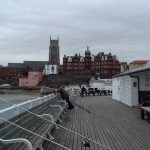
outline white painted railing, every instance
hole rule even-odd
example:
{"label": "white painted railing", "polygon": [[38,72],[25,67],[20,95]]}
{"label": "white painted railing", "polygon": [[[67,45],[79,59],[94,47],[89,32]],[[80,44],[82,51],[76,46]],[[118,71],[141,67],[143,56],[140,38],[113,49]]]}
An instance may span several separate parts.
{"label": "white painted railing", "polygon": [[[24,110],[29,110],[33,108],[46,102],[50,101],[57,96],[53,95],[55,94],[51,94],[43,97],[39,97],[35,99],[31,100],[29,100],[25,102],[18,104],[15,105],[5,109],[1,110],[0,111],[0,115],[2,116],[7,120],[8,120],[18,115],[19,114],[23,113],[24,112],[26,111]],[[4,122],[4,121],[0,119],[0,123]],[[19,109],[20,107],[24,109]]]}
{"label": "white painted railing", "polygon": [[21,138],[15,139],[5,140],[0,138],[0,142],[4,143],[8,143],[6,144],[11,143],[23,143],[27,145],[28,149],[28,150],[32,150],[32,146],[30,142],[28,140]]}
{"label": "white painted railing", "polygon": [[[37,136],[42,138],[43,139],[48,141],[61,147],[62,148],[69,150],[72,150],[62,145],[55,142],[33,132],[18,125],[16,125],[16,124],[9,121],[7,120],[11,119],[9,117],[4,119],[4,115],[3,117],[2,114],[7,114],[7,112],[12,111],[15,109],[17,113],[18,110],[19,112],[19,108],[24,109],[24,113],[26,111],[32,113],[30,114],[34,114],[34,115],[43,119],[51,123],[56,126],[61,128],[71,133],[87,140],[90,142],[92,142],[102,147],[107,149],[112,150],[111,148],[104,145],[96,141],[86,137],[85,136],[81,134],[71,130],[56,123],[47,119],[45,119],[41,116],[33,113],[33,112],[28,111],[28,110],[41,104],[48,101],[52,100],[53,98],[58,99],[56,98],[58,97],[53,94],[46,96],[32,100],[30,100],[26,102],[10,107],[1,111],[0,112],[0,118],[4,121],[13,125],[24,130]],[[70,98],[72,98],[76,96],[75,92],[74,91],[70,93]],[[27,106],[28,102],[31,106],[26,108],[24,108],[22,107]],[[0,139],[0,141],[5,141],[2,139]],[[17,115],[13,113],[14,117],[15,116]],[[31,149],[28,146],[29,150]],[[46,113],[45,115],[47,115]],[[66,107],[66,104],[65,105]]]}

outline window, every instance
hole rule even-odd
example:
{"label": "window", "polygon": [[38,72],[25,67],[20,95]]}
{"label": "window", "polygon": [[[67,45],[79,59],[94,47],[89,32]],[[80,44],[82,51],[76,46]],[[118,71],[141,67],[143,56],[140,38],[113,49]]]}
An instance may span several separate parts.
{"label": "window", "polygon": [[55,69],[54,66],[51,67],[51,71],[53,74]]}
{"label": "window", "polygon": [[36,74],[34,77],[34,80],[38,79],[37,78]]}
{"label": "window", "polygon": [[146,72],[148,73],[145,73],[145,87],[150,87],[150,73]]}
{"label": "window", "polygon": [[133,82],[133,87],[137,87],[137,82]]}

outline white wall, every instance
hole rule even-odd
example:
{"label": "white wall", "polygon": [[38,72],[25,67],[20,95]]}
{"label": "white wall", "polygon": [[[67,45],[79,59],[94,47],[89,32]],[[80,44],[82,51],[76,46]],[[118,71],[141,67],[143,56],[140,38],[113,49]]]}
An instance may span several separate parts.
{"label": "white wall", "polygon": [[[132,106],[137,106],[139,104],[138,101],[138,80],[139,79],[128,76],[120,76],[122,77],[114,78],[113,77],[112,87],[113,91],[112,89],[112,99],[117,100],[127,105]],[[136,85],[136,86],[133,85],[137,84]]]}
{"label": "white wall", "polygon": [[97,80],[93,79],[93,80],[89,82],[90,87],[92,87],[100,89],[112,90],[112,79],[99,79]]}
{"label": "white wall", "polygon": [[120,86],[121,78],[117,77],[119,78],[113,78],[112,81],[112,99],[120,101]]}
{"label": "white wall", "polygon": [[47,75],[54,74],[58,74],[58,65],[45,65],[44,74]]}
{"label": "white wall", "polygon": [[98,83],[94,82],[90,82],[90,87],[92,87],[100,89],[104,89],[105,87],[104,83],[105,82],[101,83],[96,82]]}
{"label": "white wall", "polygon": [[120,101],[130,106],[132,106],[131,97],[131,83],[132,85],[131,81],[131,77],[127,76],[123,76],[122,78],[121,76],[121,80],[120,93]]}
{"label": "white wall", "polygon": [[112,83],[111,85],[106,83],[105,84],[105,89],[108,90],[112,91]]}

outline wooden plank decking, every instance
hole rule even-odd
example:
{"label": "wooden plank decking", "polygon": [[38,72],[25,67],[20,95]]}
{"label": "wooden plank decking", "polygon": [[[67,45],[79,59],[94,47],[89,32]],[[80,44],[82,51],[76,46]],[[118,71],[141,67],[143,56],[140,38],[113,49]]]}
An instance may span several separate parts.
{"label": "wooden plank decking", "polygon": [[[62,120],[64,121],[61,125],[86,136],[102,144],[112,148],[112,150],[150,150],[150,124],[145,120],[141,120],[140,109],[127,106],[117,101],[112,100],[110,96],[91,96],[87,97],[77,97],[75,102],[91,110],[91,114],[88,113],[80,109],[79,110],[73,109],[75,110],[69,110],[67,114],[65,119]],[[92,143],[90,148],[84,148],[81,142],[82,138],[79,137],[68,132],[63,129],[58,130],[54,130],[52,134],[55,138],[54,142],[55,141],[63,145],[68,147],[73,150],[89,150],[87,149],[96,150],[108,150],[105,148]],[[43,150],[59,150],[61,148],[47,142],[43,142]]]}

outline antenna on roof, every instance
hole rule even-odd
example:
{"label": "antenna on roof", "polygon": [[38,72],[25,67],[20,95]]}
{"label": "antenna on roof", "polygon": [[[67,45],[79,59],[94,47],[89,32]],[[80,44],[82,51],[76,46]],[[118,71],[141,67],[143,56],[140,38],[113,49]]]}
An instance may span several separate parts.
{"label": "antenna on roof", "polygon": [[59,43],[59,36],[57,36],[57,39]]}
{"label": "antenna on roof", "polygon": [[51,35],[50,37],[50,43],[51,41]]}

